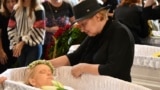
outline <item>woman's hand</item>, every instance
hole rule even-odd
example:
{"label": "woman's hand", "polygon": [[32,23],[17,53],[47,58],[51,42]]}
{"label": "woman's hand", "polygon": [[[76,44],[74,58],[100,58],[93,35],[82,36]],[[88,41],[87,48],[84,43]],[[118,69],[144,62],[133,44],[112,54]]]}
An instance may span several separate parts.
{"label": "woman's hand", "polygon": [[21,54],[22,49],[25,43],[22,41],[20,42],[14,46],[13,51],[13,56],[15,57],[19,57]]}
{"label": "woman's hand", "polygon": [[49,32],[50,32],[54,33],[58,31],[59,27],[58,26],[54,26],[52,27],[46,27],[46,31]]}
{"label": "woman's hand", "polygon": [[81,64],[78,64],[74,66],[73,67],[71,71],[72,75],[75,77],[80,77],[84,72],[85,67],[84,69],[84,67],[88,64],[83,63],[79,63]]}
{"label": "woman's hand", "polygon": [[98,69],[99,65],[97,64],[90,64],[84,63],[80,63],[74,66],[73,67],[71,71],[72,75],[75,77],[79,77],[83,74],[86,73],[95,75],[99,75],[99,73]]}
{"label": "woman's hand", "polygon": [[0,77],[0,84],[1,84],[8,78],[5,77]]}
{"label": "woman's hand", "polygon": [[5,52],[3,51],[5,50],[0,50],[0,64],[4,64],[3,65],[7,63],[7,60],[8,58]]}

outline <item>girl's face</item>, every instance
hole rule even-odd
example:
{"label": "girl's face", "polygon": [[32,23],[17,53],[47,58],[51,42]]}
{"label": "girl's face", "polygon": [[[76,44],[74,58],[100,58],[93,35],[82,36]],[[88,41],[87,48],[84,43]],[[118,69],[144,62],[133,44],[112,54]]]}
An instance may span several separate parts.
{"label": "girl's face", "polygon": [[53,79],[53,72],[52,74],[51,70],[48,65],[42,64],[40,64],[36,66],[33,73],[33,77],[32,75],[29,79],[30,84],[35,87],[41,88],[43,86],[48,86],[52,85],[52,82],[51,82]]}
{"label": "girl's face", "polygon": [[10,13],[11,11],[12,13],[13,8],[16,3],[16,0],[7,0],[6,2],[6,6]]}
{"label": "girl's face", "polygon": [[31,2],[31,0],[22,0],[23,2],[23,6],[27,7],[30,6]]}
{"label": "girl's face", "polygon": [[96,15],[91,18],[83,20],[78,22],[79,26],[80,26],[81,32],[85,32],[88,36],[95,36],[100,33],[101,33],[102,30],[101,30],[100,26],[99,28],[100,24],[99,26],[100,22],[97,18]]}

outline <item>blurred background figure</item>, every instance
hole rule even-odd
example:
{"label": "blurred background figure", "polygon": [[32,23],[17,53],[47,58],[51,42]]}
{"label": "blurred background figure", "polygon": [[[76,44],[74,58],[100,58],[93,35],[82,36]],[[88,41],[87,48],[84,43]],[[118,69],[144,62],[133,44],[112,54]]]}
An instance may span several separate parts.
{"label": "blurred background figure", "polygon": [[119,21],[123,24],[127,26],[131,31],[134,37],[136,45],[137,44],[144,44],[143,41],[143,39],[147,38],[149,35],[149,27],[146,19],[144,19],[142,12],[142,6],[139,6],[140,2],[140,0],[122,0],[118,7],[117,8],[116,10],[115,8],[114,17],[115,19]]}
{"label": "blurred background figure", "polygon": [[62,0],[48,0],[43,3],[42,3],[45,9],[46,17],[46,33],[45,42],[43,48],[43,54],[42,59],[49,59],[48,56],[49,51],[48,51],[50,48],[52,42],[54,43],[53,35],[54,36],[56,37],[55,33],[56,34],[61,33],[65,31],[67,27],[68,28],[71,24],[72,23],[73,23],[75,19],[74,18],[73,12],[72,10],[72,6],[68,3]]}
{"label": "blurred background figure", "polygon": [[104,4],[103,3],[104,6],[108,5],[112,6],[111,7],[109,12],[112,13],[113,13],[114,10],[117,6],[119,1],[117,0],[102,0]]}
{"label": "blurred background figure", "polygon": [[146,0],[146,2],[143,9],[143,12],[146,19],[154,19],[152,20],[160,19],[160,5],[159,4],[160,0]]}
{"label": "blurred background figure", "polygon": [[43,6],[41,4],[40,0],[19,0],[17,5],[15,5],[14,10],[10,18],[8,26],[8,32],[10,43],[10,49],[14,50],[13,51],[13,56],[18,58],[18,66],[25,66],[35,60],[40,59],[40,58],[42,54],[42,45],[44,41],[45,33],[45,14]]}
{"label": "blurred background figure", "polygon": [[79,0],[62,0],[71,4],[71,6],[76,6],[74,5],[78,4]]}
{"label": "blurred background figure", "polygon": [[7,27],[9,19],[10,16],[14,6],[17,2],[19,0],[1,0],[1,7],[2,5],[0,12],[0,73],[1,73],[7,69],[7,68],[11,68],[15,62],[16,60],[16,58],[14,58],[12,52],[9,48],[9,42],[8,38]]}

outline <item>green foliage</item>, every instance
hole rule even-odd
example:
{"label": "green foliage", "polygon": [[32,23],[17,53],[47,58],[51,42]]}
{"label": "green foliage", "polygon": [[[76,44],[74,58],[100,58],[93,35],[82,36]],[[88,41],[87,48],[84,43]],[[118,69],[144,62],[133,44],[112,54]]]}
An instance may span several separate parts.
{"label": "green foliage", "polygon": [[57,57],[63,55],[67,53],[71,45],[78,44],[79,44],[83,41],[86,36],[86,34],[81,32],[80,31],[78,28],[73,28],[69,30],[67,30],[63,33],[61,37],[58,38],[58,40],[55,40],[55,45],[49,50],[52,50],[50,54],[52,58]]}

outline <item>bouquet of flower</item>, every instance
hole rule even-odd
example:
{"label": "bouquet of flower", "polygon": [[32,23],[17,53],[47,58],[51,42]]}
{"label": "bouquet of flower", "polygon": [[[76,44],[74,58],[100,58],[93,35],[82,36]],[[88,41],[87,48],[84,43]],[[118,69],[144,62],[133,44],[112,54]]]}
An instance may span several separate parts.
{"label": "bouquet of flower", "polygon": [[50,44],[47,51],[49,53],[46,53],[46,55],[47,57],[45,58],[49,59],[57,57],[63,55],[67,53],[71,45],[78,44],[80,44],[83,40],[85,37],[87,35],[79,31],[81,30],[76,26],[72,27],[68,25],[66,26],[64,27],[66,28],[59,29],[53,36],[53,42],[50,42]]}
{"label": "bouquet of flower", "polygon": [[62,84],[60,82],[56,81],[52,81],[53,86],[42,86],[42,90],[66,90]]}

